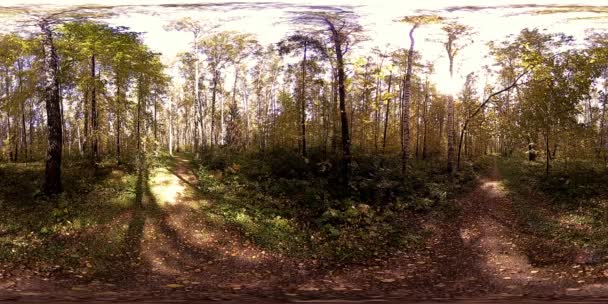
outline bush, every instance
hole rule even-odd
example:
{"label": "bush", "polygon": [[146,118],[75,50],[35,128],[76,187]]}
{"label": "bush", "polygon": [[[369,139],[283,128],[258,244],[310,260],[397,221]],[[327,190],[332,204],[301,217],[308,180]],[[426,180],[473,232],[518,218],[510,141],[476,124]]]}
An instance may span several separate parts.
{"label": "bush", "polygon": [[201,187],[222,201],[220,214],[230,219],[257,242],[276,248],[296,248],[288,244],[293,241],[285,239],[261,235],[262,231],[272,231],[277,218],[292,231],[297,231],[306,236],[298,236],[298,242],[307,240],[310,255],[319,254],[342,261],[378,254],[381,248],[386,251],[412,241],[413,228],[405,225],[407,214],[414,212],[423,213],[436,210],[458,191],[463,190],[456,185],[473,181],[476,174],[471,164],[466,164],[462,171],[452,176],[447,174],[443,167],[430,162],[412,162],[405,180],[401,174],[399,156],[357,155],[352,167],[349,191],[345,193],[338,185],[339,170],[338,159],[326,158],[323,152],[311,150],[310,158],[304,158],[292,151],[281,150],[265,153],[246,153],[236,154],[227,150],[218,149],[204,156],[198,175]]}

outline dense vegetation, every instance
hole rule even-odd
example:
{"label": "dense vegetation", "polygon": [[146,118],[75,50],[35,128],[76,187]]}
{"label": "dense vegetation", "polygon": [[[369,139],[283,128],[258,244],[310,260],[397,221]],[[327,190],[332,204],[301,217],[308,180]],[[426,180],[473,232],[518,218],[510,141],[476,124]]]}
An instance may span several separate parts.
{"label": "dense vegetation", "polygon": [[[608,36],[600,33],[578,38],[525,28],[517,35],[488,43],[488,51],[495,63],[467,76],[464,85],[453,92],[440,92],[430,76],[438,69],[448,70],[453,78],[461,51],[468,46],[475,31],[459,22],[432,15],[409,16],[397,21],[410,25],[408,49],[357,48],[368,36],[356,16],[349,13],[315,13],[301,13],[291,19],[294,31],[278,42],[263,46],[253,33],[216,30],[216,26],[185,17],[166,25],[167,30],[192,33],[192,44],[168,64],[144,43],[142,33],[69,14],[35,17],[36,31],[0,35],[0,237],[0,263],[48,272],[75,272],[85,279],[111,275],[113,267],[136,268],[140,261],[130,250],[145,232],[145,221],[163,222],[171,204],[181,199],[193,200],[189,215],[233,231],[259,247],[288,257],[323,260],[327,265],[362,261],[404,250],[423,249],[430,219],[449,221],[462,212],[453,200],[475,187],[476,179],[497,161],[506,181],[521,230],[545,239],[548,247],[559,244],[565,252],[577,247],[608,251],[604,236],[606,215],[606,165],[608,161],[608,127],[606,117],[608,98]],[[415,48],[416,30],[427,25],[442,29],[437,48],[444,48],[450,66],[436,66]],[[173,174],[194,190],[179,192],[167,176]],[[529,250],[533,261],[547,262],[541,247]],[[568,215],[581,229],[563,228],[560,224]],[[526,199],[532,196],[545,203],[534,206]]]}

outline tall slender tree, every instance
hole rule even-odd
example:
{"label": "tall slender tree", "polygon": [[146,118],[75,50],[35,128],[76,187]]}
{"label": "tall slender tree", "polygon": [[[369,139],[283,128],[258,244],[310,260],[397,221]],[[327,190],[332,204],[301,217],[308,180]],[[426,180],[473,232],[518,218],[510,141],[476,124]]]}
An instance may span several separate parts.
{"label": "tall slender tree", "polygon": [[411,86],[412,70],[414,63],[414,48],[415,44],[414,35],[414,31],[420,26],[424,24],[436,23],[442,20],[440,17],[432,15],[421,15],[417,16],[411,16],[405,17],[400,21],[412,24],[412,26],[409,32],[410,46],[408,51],[406,75],[405,74],[402,112],[402,135],[403,139],[402,154],[402,172],[405,176],[407,169],[410,151],[410,126],[409,122],[410,118],[410,108]]}
{"label": "tall slender tree", "polygon": [[45,169],[45,178],[43,186],[44,194],[51,195],[62,192],[61,173],[62,149],[62,136],[61,113],[60,108],[61,98],[59,89],[58,70],[59,65],[53,37],[53,32],[49,19],[41,18],[38,23],[40,29],[42,33],[43,61],[44,79],[44,98],[46,106],[48,133],[48,142]]}
{"label": "tall slender tree", "polygon": [[310,35],[300,33],[296,33],[279,42],[279,53],[283,55],[300,50],[302,54],[301,71],[301,79],[299,99],[300,103],[300,126],[301,130],[300,139],[300,149],[302,157],[307,157],[306,140],[306,76],[307,54],[308,51],[313,51],[325,55],[326,53],[323,43]]}
{"label": "tall slender tree", "polygon": [[[452,88],[455,88],[454,81],[454,62],[456,55],[470,42],[467,37],[471,35],[471,28],[465,25],[455,22],[451,22],[443,27],[443,30],[446,34],[446,40],[444,43],[444,47],[447,53],[449,62],[449,72],[452,83]],[[454,93],[452,89],[448,96],[447,115],[447,169],[450,173],[454,171],[454,149],[455,124],[454,117],[455,113],[454,104]]]}

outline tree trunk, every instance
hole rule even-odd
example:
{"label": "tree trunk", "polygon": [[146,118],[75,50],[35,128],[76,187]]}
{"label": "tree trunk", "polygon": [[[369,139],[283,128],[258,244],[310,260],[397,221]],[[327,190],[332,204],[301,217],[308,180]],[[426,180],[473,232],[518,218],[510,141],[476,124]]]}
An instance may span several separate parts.
{"label": "tree trunk", "polygon": [[457,160],[457,168],[460,169],[461,157],[461,152],[463,144],[463,142],[465,139],[465,133],[467,129],[468,125],[468,119],[464,124],[461,130],[460,134],[460,138],[458,147]]}
{"label": "tree trunk", "polygon": [[225,98],[222,97],[220,100],[220,136],[219,141],[221,145],[224,145],[225,143],[225,128],[224,113],[225,103],[224,105]]}
{"label": "tree trunk", "polygon": [[116,158],[118,163],[120,163],[121,145],[121,105],[121,92],[120,88],[121,86],[120,79],[117,75],[116,78]]}
{"label": "tree trunk", "polygon": [[[200,74],[199,70],[198,37],[198,31],[194,31],[194,47],[193,51],[195,55],[195,70],[194,85],[194,89],[193,96],[194,94],[195,124],[194,145],[193,149],[195,153],[196,158],[198,158],[199,144],[198,128],[203,128],[202,121],[202,116],[200,103],[199,84],[199,78]],[[156,139],[156,133],[155,136]]]}
{"label": "tree trunk", "polygon": [[218,80],[217,71],[214,71],[213,80],[212,98],[211,111],[211,146],[215,145],[216,140],[215,131],[215,121],[216,101],[217,81]]}
{"label": "tree trunk", "polygon": [[427,121],[428,123],[427,116],[427,111],[429,95],[429,87],[428,80],[427,80],[425,88],[425,93],[423,107],[423,133],[422,154],[422,158],[424,161],[427,157]]}
{"label": "tree trunk", "polygon": [[77,121],[76,126],[77,135],[78,143],[78,147],[80,156],[82,156],[83,155],[82,144],[80,129],[79,123]]}
{"label": "tree trunk", "polygon": [[173,157],[173,99],[171,96],[169,99],[168,124],[169,122],[168,139],[168,145],[169,155]]}
{"label": "tree trunk", "polygon": [[[454,173],[454,165],[453,163],[454,157],[454,100],[453,93],[450,93],[450,96],[448,98],[447,121],[447,169],[449,173]],[[449,65],[450,77],[453,82],[453,56],[449,55]]]}
{"label": "tree trunk", "polygon": [[378,143],[380,123],[381,111],[381,98],[382,92],[381,88],[382,82],[381,78],[382,72],[383,60],[381,60],[379,67],[377,81],[376,81],[375,110],[374,134],[374,151],[377,152],[378,150]]}
{"label": "tree trunk", "polygon": [[87,154],[89,143],[89,130],[90,132],[89,125],[89,89],[85,88],[83,96],[83,109],[84,123],[83,130],[84,128],[83,150],[83,154]]}
{"label": "tree trunk", "polygon": [[231,102],[229,106],[229,113],[230,123],[226,132],[227,142],[231,144],[231,145],[235,145],[235,148],[238,148],[239,144],[238,139],[238,127],[237,123],[238,111],[238,105],[236,99],[237,84],[238,82],[239,76],[238,63],[235,63],[235,74],[232,91],[232,95]]}
{"label": "tree trunk", "polygon": [[[7,150],[10,151],[11,147],[11,123],[10,110],[9,112],[7,108],[7,130],[6,134]],[[10,94],[10,87],[11,83],[10,76],[8,68],[5,71],[5,92],[6,98],[9,98]],[[8,160],[13,162],[13,157],[11,152],[9,152],[9,156]]]}
{"label": "tree trunk", "polygon": [[[384,121],[383,142],[382,147],[384,152],[386,147],[387,133],[389,122],[390,105],[392,98],[391,96],[387,101],[386,105]],[[392,71],[389,76],[388,85],[387,91],[390,97],[391,92],[392,76]]]}
{"label": "tree trunk", "polygon": [[305,84],[306,72],[307,42],[304,42],[303,58],[302,63],[302,77],[301,88],[300,101],[301,123],[300,121],[301,127],[301,153],[302,157],[307,157],[306,146],[306,93]]}
{"label": "tree trunk", "polygon": [[56,194],[62,192],[61,175],[62,141],[62,131],[60,107],[60,100],[58,74],[58,59],[52,36],[53,34],[46,19],[40,21],[39,25],[43,34],[43,38],[42,42],[44,58],[43,64],[44,68],[44,96],[47,114],[48,140],[47,153],[45,167],[45,178],[43,188],[43,192],[48,195]]}
{"label": "tree trunk", "polygon": [[403,105],[402,114],[403,135],[402,158],[402,173],[404,176],[407,172],[407,167],[409,159],[410,133],[410,127],[409,123],[410,117],[410,107],[411,85],[412,70],[413,66],[414,54],[414,48],[415,42],[413,34],[418,25],[414,25],[410,31],[409,36],[411,41],[410,46],[408,53],[407,72],[406,70],[404,93]]}
{"label": "tree trunk", "polygon": [[138,156],[140,152],[141,154],[141,113],[143,94],[143,87],[142,89],[143,81],[141,74],[138,81],[138,93],[137,106],[136,125],[137,147]]}
{"label": "tree trunk", "polygon": [[98,120],[98,116],[96,102],[96,59],[94,54],[91,57],[91,113],[92,135],[92,163],[95,164],[99,161],[99,155],[98,144],[99,132],[98,127],[99,125]]}
{"label": "tree trunk", "polygon": [[[22,150],[24,154],[24,159],[27,163],[28,158],[27,141],[27,133],[25,119],[25,111],[26,103],[27,99],[24,99],[21,104],[21,134]],[[23,79],[21,75],[22,73],[22,65],[21,60],[17,60],[19,75],[18,77],[19,81],[19,92],[23,94]]]}
{"label": "tree trunk", "polygon": [[545,174],[548,178],[549,175],[550,167],[550,162],[551,156],[550,156],[549,137],[549,132],[547,129],[545,136],[545,148],[546,159]]}
{"label": "tree trunk", "polygon": [[420,114],[420,102],[419,100],[416,104],[416,120],[415,118],[416,124],[416,134],[415,153],[415,159],[419,159],[420,153],[420,139],[421,135],[420,128],[421,121]]}
{"label": "tree trunk", "polygon": [[334,32],[335,51],[336,51],[338,74],[338,85],[339,105],[341,126],[342,146],[343,157],[342,164],[342,177],[344,186],[348,185],[350,176],[349,175],[351,159],[349,129],[348,120],[346,110],[346,96],[345,85],[346,77],[344,69],[343,54],[342,52],[340,39],[337,32]]}
{"label": "tree trunk", "polygon": [[[242,83],[244,84],[243,91],[243,100],[245,112],[245,127],[246,131],[245,136],[245,149],[248,149],[250,142],[250,115],[248,95],[246,84],[246,80]],[[273,113],[274,111],[274,106],[273,108]]]}
{"label": "tree trunk", "polygon": [[155,141],[159,140],[158,139],[157,134],[157,101],[155,96],[153,104],[153,132]]}
{"label": "tree trunk", "polygon": [[331,113],[332,117],[332,132],[331,145],[332,153],[336,153],[337,149],[338,128],[337,128],[339,117],[338,112],[339,114],[338,107],[339,109],[338,102],[338,90],[337,86],[338,80],[338,74],[335,68],[332,67],[332,109]]}

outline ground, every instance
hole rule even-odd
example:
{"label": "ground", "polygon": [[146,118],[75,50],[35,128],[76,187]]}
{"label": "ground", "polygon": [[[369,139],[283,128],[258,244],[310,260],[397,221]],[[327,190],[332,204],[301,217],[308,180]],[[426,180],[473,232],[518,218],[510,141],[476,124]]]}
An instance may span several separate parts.
{"label": "ground", "polygon": [[[542,299],[595,296],[608,296],[607,266],[602,259],[593,257],[595,253],[577,249],[553,250],[550,241],[530,232],[514,203],[514,197],[507,188],[496,161],[480,179],[473,190],[460,196],[451,203],[460,207],[458,212],[448,216],[427,217],[423,224],[430,232],[420,249],[413,251],[399,250],[387,257],[371,259],[363,263],[340,265],[326,265],[316,259],[288,257],[268,251],[253,244],[236,229],[210,213],[201,217],[215,202],[198,188],[197,176],[188,158],[177,156],[165,164],[140,174],[136,182],[136,207],[127,210],[104,230],[95,233],[110,233],[113,225],[125,225],[125,241],[114,261],[114,267],[101,277],[89,277],[84,273],[69,275],[38,274],[18,269],[5,271],[0,279],[0,300],[35,301],[155,301],[194,300],[250,302],[299,301],[319,299],[333,300],[460,299],[493,299],[514,300],[523,297]],[[527,198],[528,205],[544,204],[542,195]]]}

